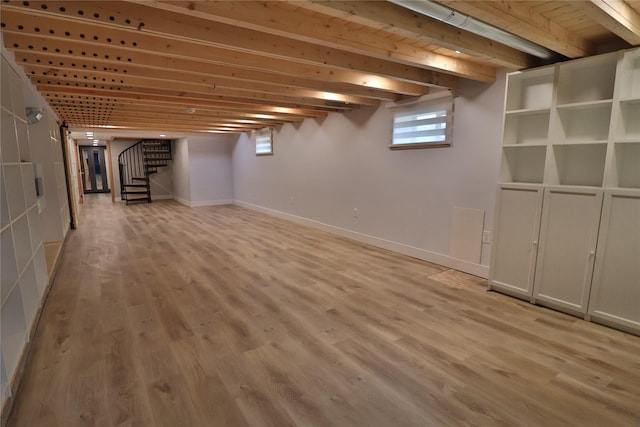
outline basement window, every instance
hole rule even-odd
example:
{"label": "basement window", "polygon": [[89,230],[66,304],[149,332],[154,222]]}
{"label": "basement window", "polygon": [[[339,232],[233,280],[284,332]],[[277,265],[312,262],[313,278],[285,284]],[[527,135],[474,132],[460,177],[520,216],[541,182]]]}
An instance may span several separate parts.
{"label": "basement window", "polygon": [[444,94],[428,95],[415,102],[401,104],[397,103],[393,105],[393,130],[392,143],[389,148],[393,150],[404,149],[447,147],[451,145],[452,139],[453,97],[448,91]]}
{"label": "basement window", "polygon": [[256,155],[273,155],[273,141],[272,128],[267,127],[256,131],[255,136],[256,151]]}

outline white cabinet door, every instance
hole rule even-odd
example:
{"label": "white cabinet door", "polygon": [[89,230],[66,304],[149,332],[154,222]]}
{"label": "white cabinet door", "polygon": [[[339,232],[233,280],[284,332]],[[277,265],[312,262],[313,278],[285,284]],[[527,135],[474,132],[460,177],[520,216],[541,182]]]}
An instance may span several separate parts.
{"label": "white cabinet door", "polygon": [[534,298],[536,303],[540,303],[569,313],[578,315],[586,313],[591,283],[602,203],[603,190],[565,187],[550,187],[545,190],[540,237],[540,242],[534,287]]}
{"label": "white cabinet door", "polygon": [[489,281],[490,288],[518,297],[530,300],[533,292],[534,272],[536,260],[538,233],[539,235],[543,192],[542,187],[509,185],[504,184],[499,186],[496,206],[493,248]]}
{"label": "white cabinet door", "polygon": [[589,313],[592,319],[640,333],[640,192],[625,190],[606,191],[599,237],[593,283],[589,306]]}

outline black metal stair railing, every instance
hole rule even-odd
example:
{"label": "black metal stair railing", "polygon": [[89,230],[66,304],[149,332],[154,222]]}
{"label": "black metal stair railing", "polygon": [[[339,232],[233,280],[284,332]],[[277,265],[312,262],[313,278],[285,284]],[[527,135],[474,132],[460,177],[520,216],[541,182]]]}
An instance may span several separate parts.
{"label": "black metal stair railing", "polygon": [[168,161],[172,159],[170,145],[170,141],[164,140],[141,140],[120,153],[118,157],[121,197],[128,204],[131,202],[151,202],[150,175],[157,172],[159,167],[163,167],[168,166]]}

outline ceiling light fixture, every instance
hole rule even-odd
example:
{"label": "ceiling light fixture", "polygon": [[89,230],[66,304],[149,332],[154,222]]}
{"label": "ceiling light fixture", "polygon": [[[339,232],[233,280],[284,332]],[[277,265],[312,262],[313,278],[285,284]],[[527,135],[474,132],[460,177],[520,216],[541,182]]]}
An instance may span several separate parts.
{"label": "ceiling light fixture", "polygon": [[410,10],[430,17],[440,21],[501,43],[534,56],[547,60],[552,59],[558,55],[551,50],[520,37],[459,12],[437,3],[430,0],[411,1],[409,0],[389,0],[393,3]]}
{"label": "ceiling light fixture", "polygon": [[161,134],[158,136],[162,137],[166,137],[168,135],[164,134]]}

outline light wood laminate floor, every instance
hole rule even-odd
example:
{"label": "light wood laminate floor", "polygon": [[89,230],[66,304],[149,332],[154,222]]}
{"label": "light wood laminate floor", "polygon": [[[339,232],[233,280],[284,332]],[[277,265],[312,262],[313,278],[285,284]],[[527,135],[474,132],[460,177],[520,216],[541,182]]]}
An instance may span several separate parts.
{"label": "light wood laminate floor", "polygon": [[385,426],[576,426],[637,427],[640,422],[640,338],[487,291],[484,280],[233,206],[188,208],[169,200],[129,206],[98,196],[86,198],[80,227],[69,239],[34,342],[34,347],[8,425],[29,427],[114,426],[274,426]]}

